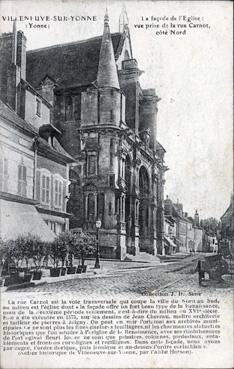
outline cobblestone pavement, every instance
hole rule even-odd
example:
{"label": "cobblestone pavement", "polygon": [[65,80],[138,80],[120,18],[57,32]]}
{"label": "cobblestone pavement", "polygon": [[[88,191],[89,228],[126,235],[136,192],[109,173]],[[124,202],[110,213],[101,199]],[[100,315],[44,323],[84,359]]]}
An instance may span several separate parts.
{"label": "cobblestone pavement", "polygon": [[191,291],[222,295],[231,294],[231,288],[224,283],[214,283],[204,282],[204,286],[199,286],[197,273],[191,274],[195,267],[196,261],[191,259],[172,265],[161,265],[151,266],[146,269],[134,269],[122,272],[115,271],[116,275],[112,275],[94,278],[86,278],[69,280],[31,287],[20,291],[31,295],[32,291],[38,297],[39,292],[45,295],[54,295],[62,293],[67,296],[92,297],[92,298],[103,297],[109,297],[124,296],[128,297],[150,295],[162,290],[170,292],[175,291],[180,291],[186,293]]}

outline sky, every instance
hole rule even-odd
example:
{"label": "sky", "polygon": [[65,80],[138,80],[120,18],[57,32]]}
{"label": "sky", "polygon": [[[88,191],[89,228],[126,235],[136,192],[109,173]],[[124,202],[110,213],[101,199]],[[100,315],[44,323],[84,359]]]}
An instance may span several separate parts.
{"label": "sky", "polygon": [[[165,164],[170,168],[166,173],[165,193],[174,201],[178,200],[183,203],[185,211],[193,216],[197,208],[201,218],[212,217],[220,218],[228,206],[232,190],[233,156],[232,54],[232,6],[230,1],[192,1],[183,2],[167,1],[129,1],[124,2],[128,14],[133,56],[137,59],[139,68],[144,71],[140,78],[141,88],[155,88],[160,99],[157,123],[157,138],[166,149]],[[70,21],[58,21],[40,22],[17,20],[17,29],[24,31],[27,38],[27,49],[34,49],[51,45],[84,39],[101,35],[103,31],[103,17],[107,6],[109,15],[111,32],[118,32],[119,15],[124,4],[120,1],[40,1],[40,7],[38,1],[8,1],[0,0],[0,16],[68,16]],[[155,24],[169,24],[172,16],[176,17],[183,16],[187,18],[182,23],[187,25],[186,35],[156,34]],[[12,21],[4,21],[0,17],[0,32],[10,32],[12,28]],[[72,21],[71,16],[87,16],[96,17],[96,21]],[[188,17],[192,18],[192,24],[208,24],[208,28],[188,27]],[[29,23],[38,24],[48,24],[50,28],[29,28]],[[153,21],[151,17],[166,17],[170,20]],[[145,28],[136,28],[135,24],[141,24]],[[152,26],[146,29],[145,24]],[[160,30],[166,30],[161,26]],[[201,20],[197,21],[198,16]]]}

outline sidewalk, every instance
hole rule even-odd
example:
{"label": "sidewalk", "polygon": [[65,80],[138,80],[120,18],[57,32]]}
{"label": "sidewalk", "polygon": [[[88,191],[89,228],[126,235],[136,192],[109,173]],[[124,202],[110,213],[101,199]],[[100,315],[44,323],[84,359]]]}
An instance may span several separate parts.
{"label": "sidewalk", "polygon": [[[158,258],[146,260],[127,261],[113,260],[100,259],[100,269],[94,269],[95,260],[86,260],[85,264],[87,265],[87,272],[79,274],[67,274],[64,276],[54,277],[50,277],[50,269],[43,269],[43,274],[41,280],[37,281],[33,281],[22,284],[14,285],[8,287],[0,286],[0,293],[7,291],[20,289],[29,287],[33,287],[45,284],[49,284],[67,281],[71,280],[99,278],[112,277],[117,277],[124,274],[137,272],[138,270],[163,269],[165,273],[177,271],[185,268],[191,265],[195,259],[199,258],[199,255],[188,255],[187,257],[183,257],[178,260],[168,263],[161,262]],[[75,259],[74,266],[78,266],[78,261],[79,260]]]}
{"label": "sidewalk", "polygon": [[[130,271],[132,272],[136,271],[140,269],[148,269],[157,267],[161,263],[157,260],[148,262],[141,262],[110,260],[100,259],[100,269],[94,269],[95,260],[86,260],[85,264],[87,265],[87,272],[79,274],[67,274],[64,276],[54,277],[50,277],[50,269],[43,269],[43,274],[41,280],[28,282],[22,284],[9,286],[10,287],[2,286],[0,288],[0,293],[2,292],[24,288],[53,283],[77,279],[83,279],[100,278],[112,276],[117,276]],[[78,260],[75,260],[74,266],[78,266]]]}

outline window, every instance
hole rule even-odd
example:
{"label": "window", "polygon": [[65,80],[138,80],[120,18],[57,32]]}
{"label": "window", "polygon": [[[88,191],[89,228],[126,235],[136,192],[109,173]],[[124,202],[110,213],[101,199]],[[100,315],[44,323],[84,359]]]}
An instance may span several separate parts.
{"label": "window", "polygon": [[109,212],[108,210],[109,215],[112,215],[112,204],[113,203],[109,202]]}
{"label": "window", "polygon": [[24,165],[20,164],[18,167],[18,193],[21,197],[22,196],[26,197],[27,193],[27,169]]}
{"label": "window", "polygon": [[55,179],[54,190],[55,196],[54,201],[54,205],[58,207],[61,207],[62,205],[62,182],[57,179]]}
{"label": "window", "polygon": [[110,120],[113,121],[113,110],[111,108],[110,113]]}
{"label": "window", "polygon": [[125,161],[123,157],[122,160],[122,167],[121,176],[124,180],[125,176]]}
{"label": "window", "polygon": [[93,175],[96,174],[96,164],[97,160],[96,155],[89,155],[88,160],[88,171],[89,175]]}
{"label": "window", "polygon": [[36,116],[37,114],[40,118],[41,114],[41,101],[38,99],[36,99]]}
{"label": "window", "polygon": [[109,177],[109,184],[110,188],[114,188],[115,186],[115,175],[113,174],[112,173]]}
{"label": "window", "polygon": [[49,204],[50,200],[50,176],[45,174],[42,174],[41,183],[41,202],[44,204]]}
{"label": "window", "polygon": [[119,214],[119,198],[117,194],[115,196],[115,214]]}
{"label": "window", "polygon": [[114,165],[113,164],[114,149],[114,140],[112,137],[110,140],[110,166]]}
{"label": "window", "polygon": [[98,203],[97,204],[98,212],[98,216],[101,220],[103,222],[104,209],[105,205],[104,193],[99,193],[97,199]]}
{"label": "window", "polygon": [[7,191],[8,187],[8,160],[5,158],[1,158],[0,161],[0,191]]}
{"label": "window", "polygon": [[95,217],[95,198],[93,194],[89,194],[88,197],[88,220],[90,221],[94,221]]}
{"label": "window", "polygon": [[65,120],[68,121],[72,120],[73,110],[73,104],[71,96],[66,96],[65,103]]}

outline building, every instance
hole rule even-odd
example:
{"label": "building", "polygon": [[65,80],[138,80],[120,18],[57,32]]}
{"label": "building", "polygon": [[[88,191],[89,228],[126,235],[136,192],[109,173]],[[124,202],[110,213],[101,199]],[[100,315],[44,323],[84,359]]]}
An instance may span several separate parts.
{"label": "building", "polygon": [[221,217],[221,238],[223,242],[227,241],[229,245],[230,253],[231,251],[232,256],[234,256],[234,198],[233,194],[232,194],[229,206],[225,212]]}
{"label": "building", "polygon": [[0,70],[0,148],[1,155],[0,162],[0,200],[1,204],[0,223],[0,235],[3,239],[16,237],[20,234],[31,233],[38,236],[45,241],[50,241],[54,239],[55,235],[68,228],[69,224],[69,215],[66,210],[68,196],[69,176],[69,166],[74,160],[61,146],[57,138],[61,134],[52,123],[52,107],[49,101],[26,81],[26,39],[22,31],[16,31],[15,23],[13,33],[1,34],[0,39],[0,49],[1,53]]}
{"label": "building", "polygon": [[183,204],[178,202],[174,203],[167,196],[164,202],[165,214],[165,218],[173,219],[176,225],[176,238],[175,242],[177,246],[176,250],[180,252],[186,253],[191,252],[199,252],[210,251],[207,247],[208,243],[208,236],[203,228],[199,224],[199,215],[196,209],[195,213],[194,218],[188,216],[187,212],[183,212]]}
{"label": "building", "polygon": [[176,247],[177,252],[187,253],[189,251],[187,243],[187,225],[188,221],[183,212],[183,205],[177,201],[177,203],[173,203],[171,199],[170,200],[167,195],[167,197],[164,201],[165,216],[167,217],[171,217],[175,219],[176,227],[176,241],[177,249]]}
{"label": "building", "polygon": [[42,92],[53,105],[54,124],[61,132],[60,142],[66,151],[78,160],[78,165],[74,165],[70,172],[71,184],[69,206],[69,211],[73,213],[70,224],[72,228],[80,227],[91,232],[95,232],[95,222],[99,217],[102,223],[100,234],[101,256],[123,259],[128,254],[137,254],[142,251],[154,254],[162,252],[163,242],[163,202],[164,174],[167,169],[164,163],[165,150],[156,138],[156,122],[158,97],[153,89],[142,89],[139,80],[141,73],[134,55],[125,9],[120,16],[119,32],[111,34],[108,15],[105,15],[103,35],[86,40],[29,51],[27,55],[27,79],[33,87]]}
{"label": "building", "polygon": [[176,238],[176,220],[171,216],[165,216],[164,219],[164,243],[163,254],[168,255],[170,255],[176,253],[177,249]]}

